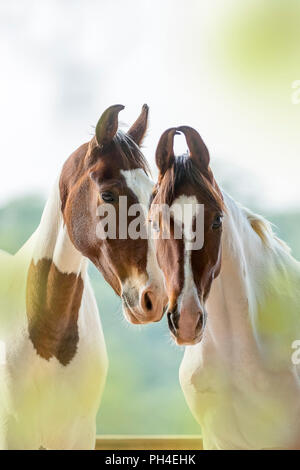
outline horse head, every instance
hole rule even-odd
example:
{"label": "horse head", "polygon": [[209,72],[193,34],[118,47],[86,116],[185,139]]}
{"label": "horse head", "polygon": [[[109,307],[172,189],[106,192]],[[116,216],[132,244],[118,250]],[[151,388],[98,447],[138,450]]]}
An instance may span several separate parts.
{"label": "horse head", "polygon": [[[153,241],[146,236],[142,236],[147,227],[147,212],[153,185],[149,177],[148,165],[140,149],[147,128],[148,116],[148,106],[144,105],[140,115],[126,134],[118,129],[118,114],[125,106],[115,105],[108,108],[99,119],[95,131],[95,135],[89,143],[82,146],[70,157],[64,166],[60,181],[60,188],[63,216],[72,242],[81,253],[92,261],[115,291],[122,298],[124,315],[131,323],[146,323],[160,320],[167,300],[164,288],[163,278],[156,259]],[[138,223],[141,233],[136,236],[135,224],[137,211],[139,211]],[[107,215],[111,216],[108,231],[104,231]],[[133,230],[134,236],[130,235]]]}

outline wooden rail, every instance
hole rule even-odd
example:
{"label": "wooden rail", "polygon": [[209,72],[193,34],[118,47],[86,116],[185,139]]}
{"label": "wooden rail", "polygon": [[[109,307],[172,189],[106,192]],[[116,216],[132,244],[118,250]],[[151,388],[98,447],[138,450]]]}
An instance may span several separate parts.
{"label": "wooden rail", "polygon": [[201,435],[144,435],[140,436],[132,435],[98,435],[96,441],[96,450],[203,450],[202,439]]}

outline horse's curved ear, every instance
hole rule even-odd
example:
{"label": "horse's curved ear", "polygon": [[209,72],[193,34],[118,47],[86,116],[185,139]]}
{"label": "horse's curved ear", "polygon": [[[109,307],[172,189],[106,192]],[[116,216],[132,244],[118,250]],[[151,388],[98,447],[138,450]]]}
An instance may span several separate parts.
{"label": "horse's curved ear", "polygon": [[177,128],[168,128],[162,135],[159,141],[156,151],[156,164],[159,170],[159,179],[158,184],[160,181],[167,170],[167,169],[171,167],[175,159],[174,150],[174,137],[177,133]]}
{"label": "horse's curved ear", "polygon": [[141,112],[139,116],[132,126],[130,128],[127,133],[137,145],[141,145],[146,133],[148,124],[148,120],[149,108],[147,104],[143,104]]}
{"label": "horse's curved ear", "polygon": [[199,133],[194,129],[188,126],[182,126],[177,128],[177,130],[185,135],[186,140],[189,150],[190,154],[190,158],[195,162],[202,171],[207,172],[210,162],[210,158],[208,150],[206,146]]}
{"label": "horse's curved ear", "polygon": [[95,133],[97,143],[100,148],[104,148],[110,144],[114,137],[118,129],[118,115],[120,111],[124,109],[124,105],[113,105],[106,109],[103,113],[98,122],[96,126]]}

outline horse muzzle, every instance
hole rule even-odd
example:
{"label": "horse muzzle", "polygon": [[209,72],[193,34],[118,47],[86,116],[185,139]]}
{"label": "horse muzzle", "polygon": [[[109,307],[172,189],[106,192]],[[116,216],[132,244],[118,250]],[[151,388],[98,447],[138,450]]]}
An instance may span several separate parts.
{"label": "horse muzzle", "polygon": [[200,306],[199,302],[195,302],[194,305],[189,304],[181,306],[180,313],[178,312],[177,307],[173,310],[168,312],[167,316],[168,320],[168,325],[172,336],[177,345],[193,345],[199,343],[202,339],[206,322],[207,314],[205,308]]}
{"label": "horse muzzle", "polygon": [[139,296],[135,296],[134,300],[133,302],[132,296],[128,297],[124,292],[122,296],[123,304],[123,308],[126,319],[131,323],[136,324],[145,324],[153,322],[157,322],[161,320],[165,310],[165,306],[167,302],[167,297],[156,289],[153,285],[149,285],[142,290]]}

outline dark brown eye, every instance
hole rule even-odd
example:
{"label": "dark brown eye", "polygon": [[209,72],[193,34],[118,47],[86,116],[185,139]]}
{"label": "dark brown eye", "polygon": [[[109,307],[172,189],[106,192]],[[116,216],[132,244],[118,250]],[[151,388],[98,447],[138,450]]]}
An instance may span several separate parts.
{"label": "dark brown eye", "polygon": [[116,201],[116,197],[115,196],[112,192],[106,191],[104,192],[102,192],[101,195],[102,200],[107,203],[111,203]]}
{"label": "dark brown eye", "polygon": [[215,218],[212,225],[212,229],[214,230],[219,229],[222,225],[222,216],[221,214],[217,214]]}

